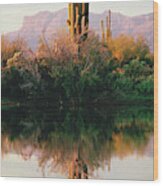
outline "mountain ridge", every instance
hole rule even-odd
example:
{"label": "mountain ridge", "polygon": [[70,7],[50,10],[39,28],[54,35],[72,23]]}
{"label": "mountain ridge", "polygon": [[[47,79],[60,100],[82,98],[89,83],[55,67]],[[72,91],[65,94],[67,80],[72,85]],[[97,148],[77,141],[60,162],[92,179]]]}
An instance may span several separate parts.
{"label": "mountain ridge", "polygon": [[[66,21],[68,17],[68,13],[66,8],[54,12],[46,11],[42,11],[35,14],[31,16],[25,16],[22,25],[20,29],[16,31],[7,33],[6,35],[12,40],[16,38],[17,36],[22,37],[33,50],[35,50],[37,46],[39,39],[39,38],[43,32],[47,38],[51,37],[51,36],[56,34],[59,30],[64,28],[64,29],[68,30]],[[112,15],[112,21],[111,26],[112,30],[112,34],[114,38],[121,34],[131,35],[132,36],[136,38],[139,35],[141,35],[146,39],[149,46],[152,51],[153,51],[153,13],[150,13],[138,16],[134,16],[132,17],[124,15],[118,12],[113,12]],[[100,27],[100,22],[103,18],[104,22],[109,11],[104,11],[104,12],[100,14],[92,13],[90,12],[89,18],[90,22],[90,30],[94,30],[97,34],[101,35],[100,32],[101,32]]]}

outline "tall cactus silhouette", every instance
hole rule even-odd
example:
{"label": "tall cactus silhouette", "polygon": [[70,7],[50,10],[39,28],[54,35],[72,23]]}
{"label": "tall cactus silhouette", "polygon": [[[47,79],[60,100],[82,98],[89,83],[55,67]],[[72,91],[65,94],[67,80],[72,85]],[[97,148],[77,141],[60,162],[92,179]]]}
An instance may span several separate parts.
{"label": "tall cactus silhouette", "polygon": [[68,8],[68,17],[67,24],[68,22],[69,31],[72,37],[76,39],[76,38],[84,40],[86,39],[88,34],[89,20],[89,3],[69,3]]}
{"label": "tall cactus silhouette", "polygon": [[109,14],[106,18],[106,39],[108,43],[110,41],[108,40],[112,37],[111,28],[111,10],[109,10]]}
{"label": "tall cactus silhouette", "polygon": [[109,44],[109,42],[112,36],[111,27],[111,12],[109,9],[108,16],[106,18],[106,28],[105,30],[104,22],[105,21],[101,20],[101,31],[102,43],[105,44]]}
{"label": "tall cactus silhouette", "polygon": [[104,45],[105,41],[105,33],[104,22],[105,21],[101,20],[101,26],[102,38],[102,42]]}

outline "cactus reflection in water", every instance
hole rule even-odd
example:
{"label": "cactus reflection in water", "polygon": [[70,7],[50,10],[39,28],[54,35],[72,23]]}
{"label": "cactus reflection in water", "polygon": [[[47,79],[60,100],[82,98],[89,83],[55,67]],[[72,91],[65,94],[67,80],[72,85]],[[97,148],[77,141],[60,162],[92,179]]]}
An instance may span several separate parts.
{"label": "cactus reflection in water", "polygon": [[46,175],[46,171],[47,164],[50,168],[50,172],[57,172],[67,177],[75,179],[84,178],[91,178],[95,170],[104,167],[107,163],[108,171],[109,173],[112,169],[111,164],[111,159],[115,157],[122,159],[126,157],[135,154],[139,157],[143,157],[147,152],[149,142],[152,136],[153,126],[153,111],[149,108],[138,108],[140,107],[128,110],[127,108],[93,109],[66,110],[58,111],[57,109],[53,108],[39,112],[33,108],[29,110],[23,109],[14,109],[2,111],[2,158],[5,158],[7,154],[15,153],[21,156],[25,161],[30,160],[32,156],[37,156],[39,166],[42,171],[42,175]]}

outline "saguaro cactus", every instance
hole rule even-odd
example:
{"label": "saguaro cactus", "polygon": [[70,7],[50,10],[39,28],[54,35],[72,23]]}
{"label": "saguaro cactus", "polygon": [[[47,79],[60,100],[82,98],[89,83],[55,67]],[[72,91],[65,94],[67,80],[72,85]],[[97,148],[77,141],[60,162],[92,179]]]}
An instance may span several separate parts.
{"label": "saguaro cactus", "polygon": [[111,36],[112,38],[111,27],[111,11],[109,10],[108,16],[106,18],[106,33],[105,31],[104,22],[105,21],[101,20],[101,29],[102,43],[105,43],[103,44],[107,43],[108,44],[110,40]]}
{"label": "saguaro cactus", "polygon": [[104,22],[105,21],[101,20],[101,26],[102,38],[102,42],[104,45],[105,41],[105,33]]}
{"label": "saguaro cactus", "polygon": [[108,43],[110,41],[108,40],[112,37],[111,30],[111,10],[109,10],[109,14],[106,18],[106,39]]}
{"label": "saguaro cactus", "polygon": [[80,38],[85,39],[87,38],[89,22],[89,3],[69,3],[68,8],[68,17],[67,24],[68,22],[69,31],[72,37],[75,38],[79,38],[80,35]]}

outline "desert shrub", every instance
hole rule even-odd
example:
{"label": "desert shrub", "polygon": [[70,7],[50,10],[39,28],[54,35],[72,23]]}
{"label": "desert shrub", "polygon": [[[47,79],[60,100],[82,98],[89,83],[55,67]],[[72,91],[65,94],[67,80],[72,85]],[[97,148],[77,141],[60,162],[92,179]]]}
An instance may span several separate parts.
{"label": "desert shrub", "polygon": [[148,76],[145,80],[145,78],[138,84],[136,88],[141,95],[148,96],[154,96],[154,79],[153,75]]}
{"label": "desert shrub", "polygon": [[40,37],[40,38],[37,50],[36,51],[36,56],[38,60],[39,60],[41,64],[50,68],[51,68],[51,63],[55,63],[59,62],[62,63],[66,63],[73,60],[77,57],[77,44],[73,42],[73,41],[69,35],[63,31],[60,31],[56,37],[54,38],[52,37],[49,42],[44,36],[44,35]]}
{"label": "desert shrub", "polygon": [[62,104],[65,102],[70,102],[73,104],[87,103],[89,102],[93,103],[102,101],[109,102],[118,99],[122,97],[139,96],[147,95],[153,97],[153,56],[150,52],[145,40],[139,38],[136,40],[131,37],[122,35],[110,42],[113,44],[108,47],[103,45],[97,35],[92,32],[89,33],[89,37],[84,41],[77,44],[68,35],[61,32],[57,38],[48,41],[43,37],[40,41],[37,51],[33,52],[28,49],[15,52],[10,55],[10,50],[3,48],[6,58],[6,65],[2,72],[2,96],[17,97],[15,95],[24,96],[24,99],[29,98],[49,99],[54,101],[56,103]]}
{"label": "desert shrub", "polygon": [[124,66],[125,72],[125,76],[130,78],[133,82],[134,81],[135,84],[143,80],[144,79],[145,79],[152,74],[153,74],[153,68],[151,68],[148,64],[147,65],[145,61],[132,60],[129,64]]}
{"label": "desert shrub", "polygon": [[11,68],[11,69],[6,71],[2,71],[2,78],[1,82],[2,82],[1,86],[2,90],[2,97],[9,97],[9,98],[11,97],[16,98],[22,96],[21,93],[20,84],[19,84],[21,79],[20,76],[20,74],[15,69]]}
{"label": "desert shrub", "polygon": [[11,41],[7,38],[7,36],[2,35],[1,40],[1,55],[2,67],[5,67],[7,64],[7,60],[11,58],[16,54],[14,53],[18,53],[22,51],[24,47],[25,48],[26,48],[26,44],[24,40],[21,38],[17,37],[15,40]]}
{"label": "desert shrub", "polygon": [[11,99],[13,98],[15,99],[19,99],[23,101],[24,101],[28,98],[35,97],[39,96],[39,93],[41,89],[40,86],[41,86],[40,81],[39,83],[34,75],[29,71],[25,69],[18,69],[14,67],[9,68],[11,69],[6,69],[2,71],[2,86],[1,84],[2,90],[2,97],[7,97]]}
{"label": "desert shrub", "polygon": [[139,36],[135,39],[131,36],[121,35],[116,38],[112,39],[111,43],[109,48],[114,58],[116,58],[121,65],[122,63],[122,65],[130,62],[131,60],[136,59],[140,61],[148,61],[152,66],[153,57],[151,54],[150,50],[147,43],[145,39],[140,36]]}

